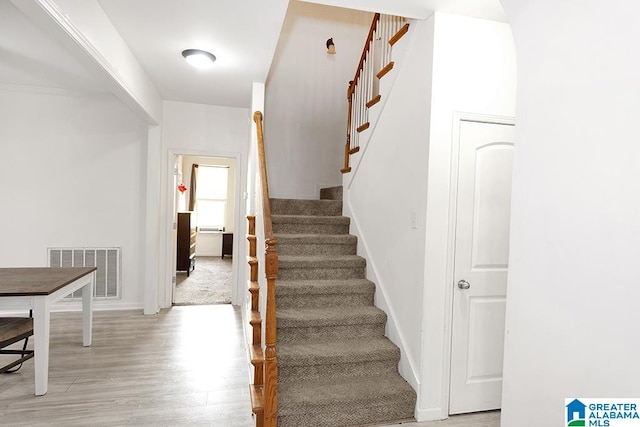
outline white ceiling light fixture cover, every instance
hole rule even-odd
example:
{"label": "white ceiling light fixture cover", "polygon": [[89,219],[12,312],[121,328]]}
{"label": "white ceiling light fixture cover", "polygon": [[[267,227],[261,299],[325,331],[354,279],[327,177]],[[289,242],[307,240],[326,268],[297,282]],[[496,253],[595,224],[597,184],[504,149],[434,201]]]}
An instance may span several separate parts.
{"label": "white ceiling light fixture cover", "polygon": [[187,49],[182,52],[183,56],[189,64],[196,68],[201,69],[206,69],[211,67],[216,60],[216,57],[212,53],[205,51],[197,49]]}

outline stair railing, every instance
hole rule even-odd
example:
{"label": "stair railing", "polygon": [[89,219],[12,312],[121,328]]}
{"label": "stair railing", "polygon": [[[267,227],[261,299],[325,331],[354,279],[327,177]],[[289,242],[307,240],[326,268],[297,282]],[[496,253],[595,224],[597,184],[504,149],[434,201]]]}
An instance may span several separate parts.
{"label": "stair railing", "polygon": [[408,30],[409,24],[404,22],[406,18],[375,13],[353,80],[349,82],[347,93],[348,106],[347,125],[347,134],[344,152],[344,166],[341,170],[343,174],[351,171],[349,156],[356,153],[360,150],[359,134],[370,127],[368,109],[380,101],[381,97],[379,90],[379,80],[393,68],[394,64],[392,60],[392,47]]}
{"label": "stair railing", "polygon": [[262,113],[256,110],[253,117],[257,130],[257,139],[258,165],[260,180],[259,198],[261,197],[265,252],[264,256],[266,285],[266,312],[264,330],[264,344],[262,340],[263,333],[261,313],[259,309],[260,303],[259,293],[261,287],[259,283],[258,270],[256,223],[256,216],[248,215],[249,231],[247,238],[249,242],[249,254],[248,261],[250,268],[250,277],[249,290],[251,294],[251,314],[250,323],[252,327],[252,346],[250,346],[250,358],[254,368],[254,384],[250,387],[251,392],[252,408],[256,418],[256,427],[277,427],[278,390],[277,381],[278,374],[276,344],[276,321],[275,284],[278,268],[278,257],[272,223],[268,185],[264,144]]}

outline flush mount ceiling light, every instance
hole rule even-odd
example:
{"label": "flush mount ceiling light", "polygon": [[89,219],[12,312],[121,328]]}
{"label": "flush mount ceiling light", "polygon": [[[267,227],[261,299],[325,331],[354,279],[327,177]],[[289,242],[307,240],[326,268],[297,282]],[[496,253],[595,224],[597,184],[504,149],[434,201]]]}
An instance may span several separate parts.
{"label": "flush mount ceiling light", "polygon": [[205,51],[197,49],[188,49],[181,52],[183,56],[189,64],[199,69],[205,69],[211,67],[214,62],[216,61],[216,57],[212,53]]}

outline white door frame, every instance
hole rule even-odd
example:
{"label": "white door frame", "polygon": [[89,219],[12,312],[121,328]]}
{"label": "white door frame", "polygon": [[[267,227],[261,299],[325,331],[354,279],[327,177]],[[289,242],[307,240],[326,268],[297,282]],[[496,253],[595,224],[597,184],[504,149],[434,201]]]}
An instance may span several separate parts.
{"label": "white door frame", "polygon": [[444,371],[443,392],[443,404],[447,414],[449,413],[450,394],[452,337],[454,281],[456,224],[457,210],[460,137],[460,125],[462,121],[467,121],[507,125],[515,125],[515,117],[459,112],[455,112],[453,116],[452,133],[450,185],[447,248],[445,295],[445,340],[443,348]]}
{"label": "white door frame", "polygon": [[[175,254],[177,244],[173,236],[173,224],[176,220],[173,216],[175,202],[174,198],[176,190],[173,185],[174,175],[174,157],[179,155],[186,156],[214,157],[235,159],[235,171],[234,234],[244,235],[244,233],[238,233],[246,222],[243,213],[244,191],[241,187],[242,177],[245,172],[241,161],[243,156],[239,153],[234,153],[204,150],[177,149],[168,149],[167,166],[164,177],[167,187],[165,211],[166,217],[163,226],[165,240],[164,247],[164,271],[163,280],[160,285],[164,287],[163,298],[160,304],[161,308],[167,308],[172,306],[173,289],[175,285],[172,280],[176,273]],[[233,238],[233,245],[232,270],[232,305],[240,305],[242,293],[239,266],[240,253],[244,247],[239,238]]]}

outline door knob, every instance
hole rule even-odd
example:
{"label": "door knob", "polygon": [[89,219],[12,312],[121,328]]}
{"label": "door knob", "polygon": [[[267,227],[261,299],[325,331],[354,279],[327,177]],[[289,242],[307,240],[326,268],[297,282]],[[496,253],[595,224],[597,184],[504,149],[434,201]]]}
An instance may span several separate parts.
{"label": "door knob", "polygon": [[470,287],[470,283],[465,280],[460,280],[457,284],[458,288],[463,290],[471,288]]}

